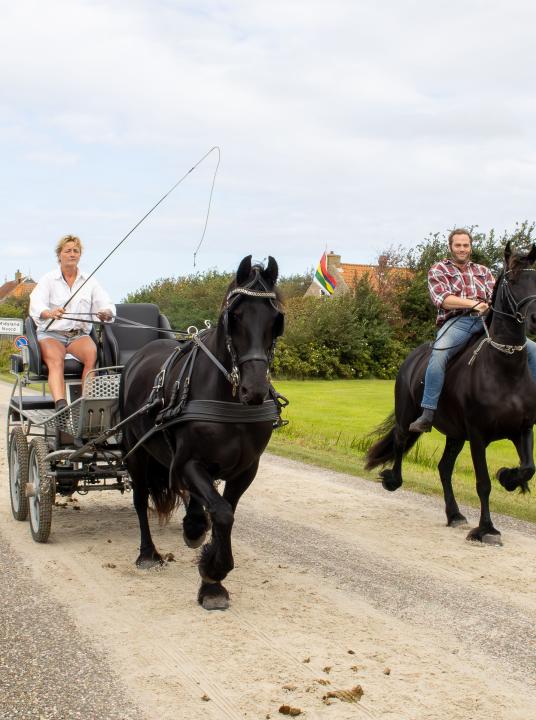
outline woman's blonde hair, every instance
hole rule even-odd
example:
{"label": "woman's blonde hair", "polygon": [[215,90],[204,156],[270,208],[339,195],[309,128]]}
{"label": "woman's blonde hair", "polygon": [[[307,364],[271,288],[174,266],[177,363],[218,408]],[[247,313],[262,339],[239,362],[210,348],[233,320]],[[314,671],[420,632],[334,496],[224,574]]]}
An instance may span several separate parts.
{"label": "woman's blonde hair", "polygon": [[63,249],[68,242],[73,242],[78,249],[80,250],[80,254],[82,254],[83,246],[79,237],[70,234],[62,237],[58,242],[55,249],[56,255],[59,263],[60,258],[60,254]]}

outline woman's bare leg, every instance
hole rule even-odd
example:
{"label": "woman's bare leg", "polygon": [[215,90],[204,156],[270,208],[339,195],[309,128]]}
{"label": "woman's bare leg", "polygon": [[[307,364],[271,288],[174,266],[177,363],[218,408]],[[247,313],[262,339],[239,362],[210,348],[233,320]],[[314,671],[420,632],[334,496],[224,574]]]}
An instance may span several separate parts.
{"label": "woman's bare leg", "polygon": [[95,368],[97,355],[97,349],[93,340],[88,336],[84,336],[73,341],[67,346],[66,351],[74,356],[83,364],[82,381],[82,388],[86,376],[89,371]]}
{"label": "woman's bare leg", "polygon": [[66,350],[62,343],[54,339],[50,338],[39,342],[43,362],[47,365],[48,371],[48,384],[53,398],[55,402],[61,399],[65,399],[64,370],[64,362]]}

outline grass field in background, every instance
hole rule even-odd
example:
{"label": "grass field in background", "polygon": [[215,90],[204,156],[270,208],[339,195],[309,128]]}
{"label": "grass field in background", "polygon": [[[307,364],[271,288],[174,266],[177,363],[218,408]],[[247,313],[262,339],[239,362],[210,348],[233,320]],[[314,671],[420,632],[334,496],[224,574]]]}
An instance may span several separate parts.
{"label": "grass field in background", "polygon": [[[298,381],[281,380],[274,383],[275,387],[291,401],[283,416],[291,422],[274,433],[268,449],[273,453],[328,468],[377,480],[379,471],[366,472],[364,468],[364,445],[366,436],[391,413],[394,407],[394,381],[370,380]],[[435,431],[423,435],[405,459],[403,467],[404,487],[428,494],[442,494],[437,465],[444,448],[444,436]],[[531,494],[507,493],[494,477],[499,467],[519,465],[517,454],[510,441],[500,441],[490,445],[487,452],[488,465],[492,479],[492,491],[490,501],[492,512],[499,512],[536,522],[536,501]],[[459,501],[479,508],[470,451],[467,443],[456,463],[453,478],[454,491]]]}
{"label": "grass field in background", "polygon": [[[394,381],[371,380],[293,381],[279,380],[274,383],[277,389],[291,401],[283,416],[291,422],[273,433],[268,450],[276,454],[308,463],[378,481],[378,470],[368,472],[364,470],[364,449],[367,435],[390,414],[394,406]],[[426,494],[443,494],[437,468],[444,446],[444,437],[435,431],[423,435],[405,459],[403,466],[404,487]],[[499,467],[519,465],[514,446],[509,441],[500,441],[489,446],[487,454],[489,471],[492,477],[491,510],[536,522],[536,498],[531,494],[507,493],[494,477]],[[456,462],[453,485],[458,501],[479,508],[469,448],[467,444]],[[13,374],[0,374],[0,379],[13,383]],[[536,477],[530,482],[536,489]]]}

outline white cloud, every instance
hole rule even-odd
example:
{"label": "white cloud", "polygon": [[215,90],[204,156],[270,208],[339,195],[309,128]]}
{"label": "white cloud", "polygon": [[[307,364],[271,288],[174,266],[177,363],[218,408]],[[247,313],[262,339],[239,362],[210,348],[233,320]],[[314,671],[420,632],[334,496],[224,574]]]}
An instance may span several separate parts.
{"label": "white cloud", "polygon": [[[28,0],[18,3],[1,2],[0,76],[0,145],[6,158],[1,181],[6,207],[0,222],[0,237],[21,237],[20,250],[30,248],[46,271],[51,255],[42,248],[68,229],[87,237],[87,261],[100,260],[171,184],[214,144],[222,145],[223,156],[207,238],[199,256],[200,264],[229,268],[245,254],[277,255],[283,274],[313,265],[326,243],[349,260],[370,261],[390,243],[415,244],[431,230],[443,230],[456,222],[503,229],[531,215],[536,173],[535,142],[536,109],[532,76],[536,58],[532,35],[536,13],[532,3],[515,0],[507,5],[474,0],[377,2],[281,0],[148,1]],[[149,219],[121,251],[121,292],[147,281],[147,275],[177,274],[191,268],[191,249],[198,243],[214,166],[212,157]]]}

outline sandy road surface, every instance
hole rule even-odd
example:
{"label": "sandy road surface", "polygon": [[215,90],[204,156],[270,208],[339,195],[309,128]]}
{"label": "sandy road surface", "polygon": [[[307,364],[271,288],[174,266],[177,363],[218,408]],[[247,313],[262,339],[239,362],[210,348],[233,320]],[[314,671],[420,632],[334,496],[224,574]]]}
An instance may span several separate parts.
{"label": "sandy road surface", "polygon": [[[343,720],[357,717],[402,720],[494,718],[520,720],[536,717],[536,533],[533,526],[499,519],[504,547],[474,546],[463,541],[468,528],[446,529],[440,502],[408,493],[388,494],[369,482],[266,455],[256,480],[238,507],[234,533],[235,569],[226,582],[233,602],[229,611],[208,613],[197,606],[195,552],[182,546],[178,517],[164,528],[155,527],[155,541],[162,552],[176,555],[162,570],[143,573],[133,567],[138,545],[138,528],[130,497],[111,492],[85,497],[55,509],[51,539],[45,546],[32,543],[27,523],[16,523],[10,515],[5,452],[1,451],[0,528],[5,541],[17,549],[24,565],[53,601],[69,607],[73,624],[108,660],[133,703],[142,709],[147,720],[279,718],[282,704],[301,709],[303,718]],[[322,699],[328,691],[347,690],[359,684],[365,693],[359,703]],[[0,397],[5,405],[6,387],[0,386]]]}

